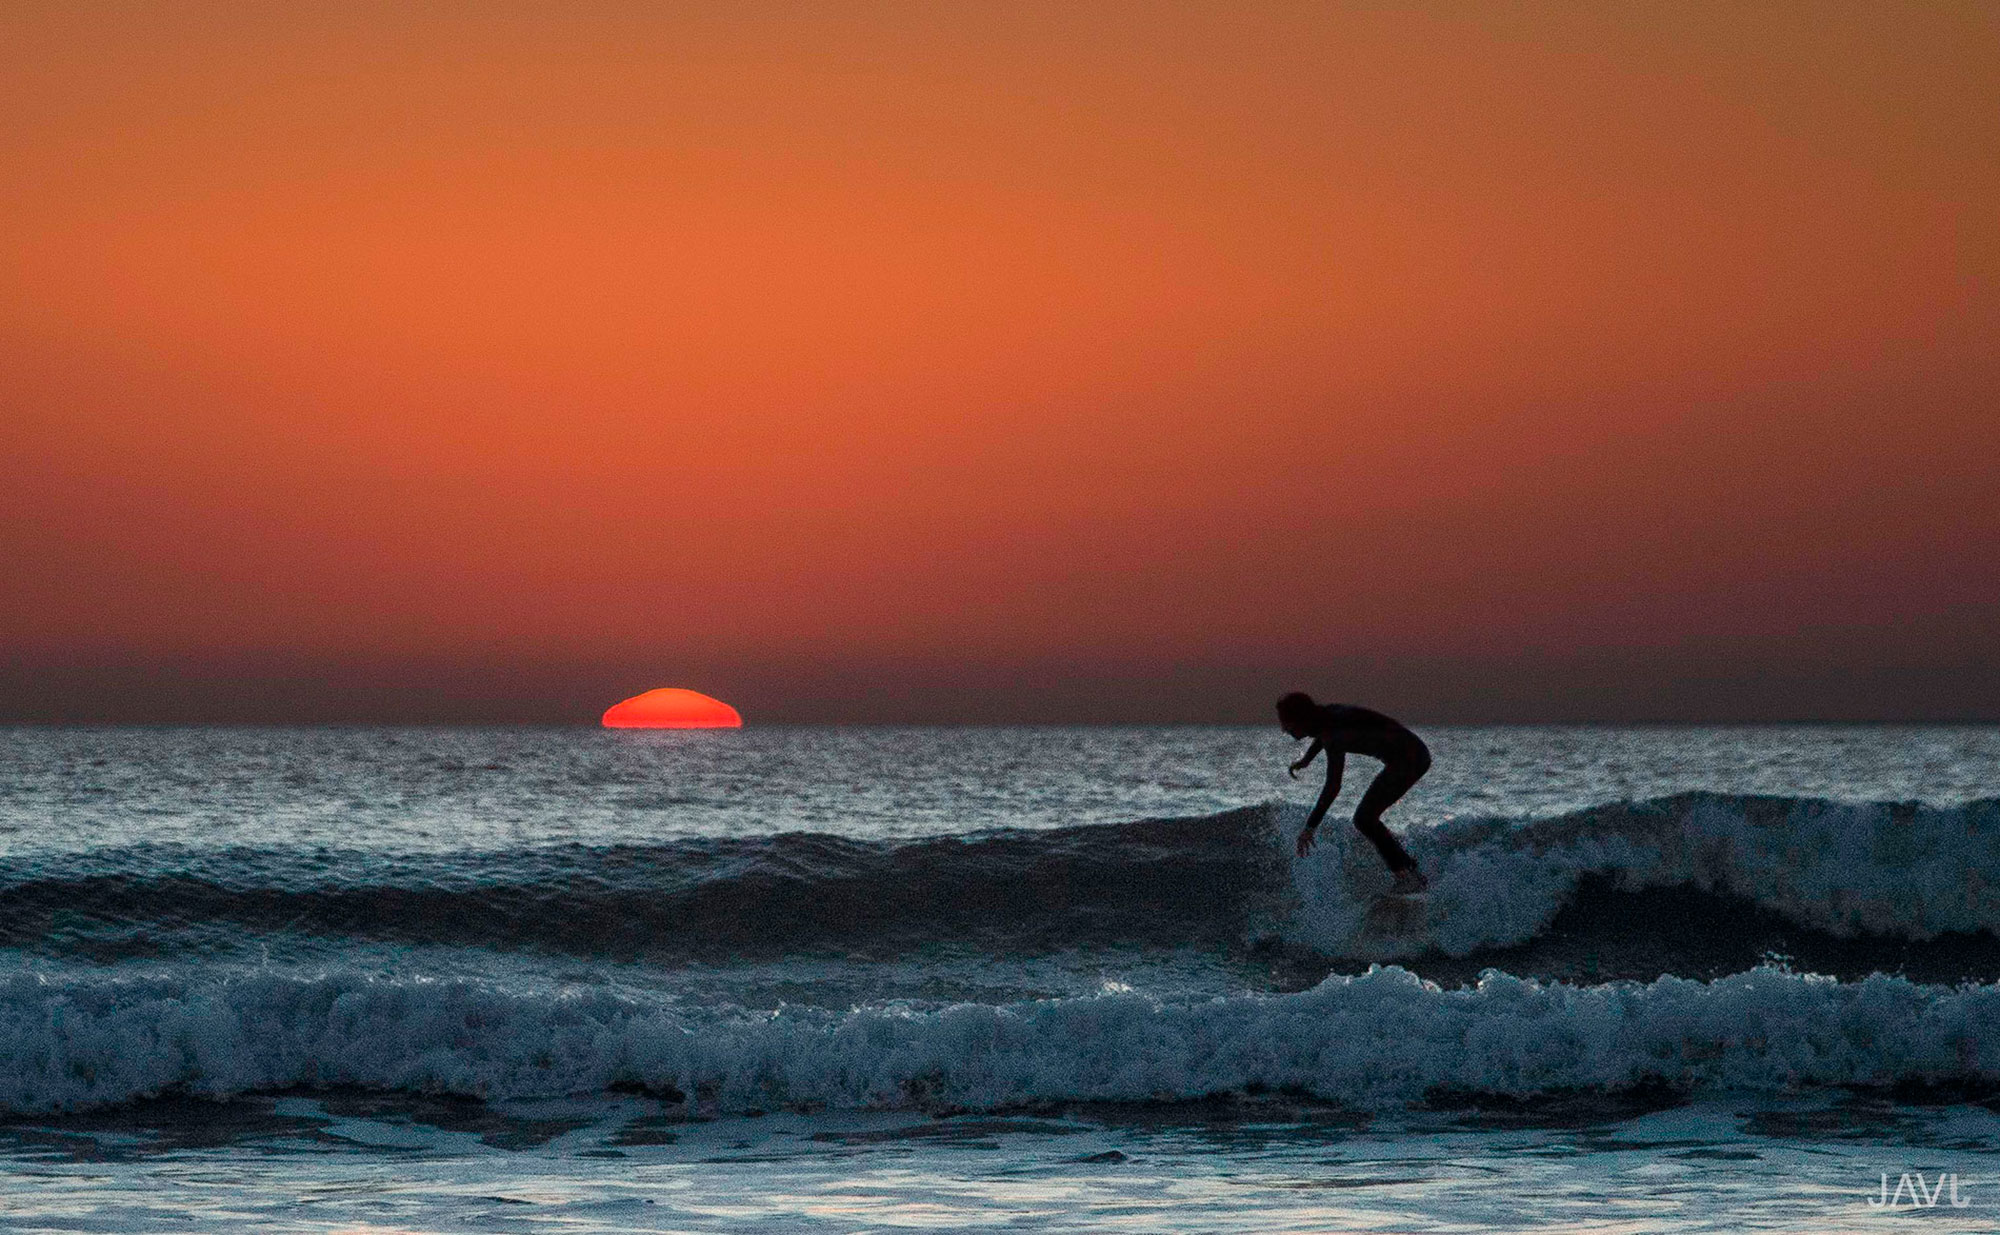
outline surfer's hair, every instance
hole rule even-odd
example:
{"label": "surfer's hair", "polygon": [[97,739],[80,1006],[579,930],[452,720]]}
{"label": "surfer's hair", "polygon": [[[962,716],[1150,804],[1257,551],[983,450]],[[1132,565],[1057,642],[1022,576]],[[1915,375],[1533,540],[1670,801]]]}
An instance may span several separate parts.
{"label": "surfer's hair", "polygon": [[1276,709],[1280,720],[1285,722],[1308,723],[1314,718],[1318,711],[1318,706],[1310,696],[1303,692],[1295,691],[1286,694],[1276,701]]}

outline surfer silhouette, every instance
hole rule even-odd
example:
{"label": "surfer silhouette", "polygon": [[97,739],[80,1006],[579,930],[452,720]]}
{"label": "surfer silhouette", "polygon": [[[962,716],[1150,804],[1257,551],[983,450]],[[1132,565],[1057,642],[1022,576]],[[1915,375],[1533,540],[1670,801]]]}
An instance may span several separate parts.
{"label": "surfer silhouette", "polygon": [[1313,738],[1308,751],[1288,768],[1294,778],[1324,750],[1327,758],[1326,783],[1297,840],[1297,855],[1303,859],[1313,847],[1317,828],[1339,794],[1347,754],[1357,754],[1378,760],[1384,765],[1365,792],[1353,818],[1354,826],[1376,849],[1395,878],[1392,893],[1403,894],[1421,892],[1428,886],[1415,861],[1383,824],[1381,814],[1402,797],[1431,767],[1431,754],[1418,735],[1390,717],[1367,708],[1338,704],[1319,705],[1306,693],[1292,692],[1276,701],[1281,728],[1295,740]]}

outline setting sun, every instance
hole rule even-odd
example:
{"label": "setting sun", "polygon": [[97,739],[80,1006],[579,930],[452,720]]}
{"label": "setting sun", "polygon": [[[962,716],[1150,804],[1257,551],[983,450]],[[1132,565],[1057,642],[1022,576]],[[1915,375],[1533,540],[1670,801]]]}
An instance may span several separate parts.
{"label": "setting sun", "polygon": [[601,720],[605,727],[622,728],[737,728],[742,726],[742,717],[734,707],[700,692],[678,688],[659,688],[624,700],[608,709]]}

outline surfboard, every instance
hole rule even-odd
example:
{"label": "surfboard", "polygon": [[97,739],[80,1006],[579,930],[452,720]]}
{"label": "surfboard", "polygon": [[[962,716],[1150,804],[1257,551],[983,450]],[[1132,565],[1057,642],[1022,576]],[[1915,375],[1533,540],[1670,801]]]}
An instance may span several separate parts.
{"label": "surfboard", "polygon": [[1428,896],[1424,893],[1385,893],[1376,897],[1366,912],[1363,921],[1363,934],[1376,938],[1390,938],[1413,935],[1421,932],[1426,923],[1428,915]]}

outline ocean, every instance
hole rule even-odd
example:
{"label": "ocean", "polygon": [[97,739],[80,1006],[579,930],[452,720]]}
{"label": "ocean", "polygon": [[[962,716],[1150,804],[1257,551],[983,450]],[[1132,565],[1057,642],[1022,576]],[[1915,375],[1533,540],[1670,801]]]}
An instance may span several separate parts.
{"label": "ocean", "polygon": [[0,728],[0,1230],[39,1231],[1670,1231],[2000,1227],[2000,727],[1420,728],[1437,764],[1388,819],[1433,881],[1423,899],[1380,900],[1389,876],[1345,820],[1376,765],[1351,758],[1346,790],[1310,859],[1290,853],[1321,776],[1285,777],[1298,748],[1271,728],[768,728],[691,732],[543,728]]}

